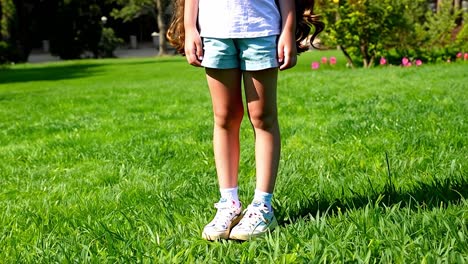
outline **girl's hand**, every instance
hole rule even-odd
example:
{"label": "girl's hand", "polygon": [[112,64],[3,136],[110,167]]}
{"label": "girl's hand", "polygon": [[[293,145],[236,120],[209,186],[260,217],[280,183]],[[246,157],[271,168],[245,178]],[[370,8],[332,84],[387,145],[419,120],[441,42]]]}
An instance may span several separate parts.
{"label": "girl's hand", "polygon": [[295,38],[295,26],[296,20],[295,5],[295,1],[289,0],[277,0],[279,4],[280,11],[282,20],[282,31],[279,38],[278,42],[277,53],[278,57],[278,61],[280,65],[279,70],[285,70],[291,68],[295,66],[297,61],[297,54]]}
{"label": "girl's hand", "polygon": [[283,31],[280,36],[278,42],[278,52],[277,50],[279,65],[280,63],[280,70],[285,70],[291,68],[295,66],[297,62],[297,53],[295,40],[293,35],[292,32],[287,31]]}
{"label": "girl's hand", "polygon": [[197,67],[202,67],[201,62],[203,59],[203,47],[202,43],[201,38],[197,30],[196,29],[194,30],[186,30],[185,41],[185,52],[186,58],[189,64],[190,64]]}

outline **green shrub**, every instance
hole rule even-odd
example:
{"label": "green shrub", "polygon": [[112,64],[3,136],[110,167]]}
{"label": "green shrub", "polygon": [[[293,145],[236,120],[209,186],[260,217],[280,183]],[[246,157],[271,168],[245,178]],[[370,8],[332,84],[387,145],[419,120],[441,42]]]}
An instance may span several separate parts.
{"label": "green shrub", "polygon": [[114,57],[114,52],[116,48],[120,45],[124,43],[123,39],[116,37],[114,30],[111,28],[104,27],[102,31],[101,39],[98,46],[99,54],[100,57]]}
{"label": "green shrub", "polygon": [[[415,59],[419,59],[425,62],[445,62],[449,60],[455,60],[457,52],[466,51],[468,39],[467,30],[464,24],[457,26],[455,22],[461,14],[461,10],[453,10],[451,0],[441,0],[438,12],[428,11],[424,14],[422,22],[414,24],[415,35],[414,33],[410,39],[406,39],[404,44],[396,49],[390,49],[381,54],[392,64],[400,64],[401,58],[406,57]],[[464,20],[466,22],[466,14]],[[458,35],[456,33],[458,27]]]}
{"label": "green shrub", "polygon": [[441,48],[449,46],[452,44],[452,35],[454,30],[457,26],[455,22],[460,15],[460,10],[454,11],[452,7],[452,0],[440,0],[439,10],[436,12],[429,11],[425,14],[423,23],[415,24],[416,36],[418,43],[418,47],[429,48]]}
{"label": "green shrub", "polygon": [[416,33],[413,47],[409,47],[402,53],[413,54],[424,61],[429,62],[437,62],[450,60],[455,58],[462,45],[454,42],[454,33],[457,26],[455,22],[457,18],[461,16],[461,10],[453,10],[451,0],[441,0],[438,12],[429,11],[425,14],[423,23],[417,24],[415,26]]}
{"label": "green shrub", "polygon": [[24,59],[17,47],[12,45],[9,43],[5,41],[0,41],[0,64],[3,64],[13,62],[17,62],[24,61]]}
{"label": "green shrub", "polygon": [[14,32],[17,26],[17,14],[15,5],[13,1],[9,0],[0,0],[0,64],[3,64],[11,62],[18,62],[26,60],[24,53],[20,49],[20,43],[17,38],[17,34]]}
{"label": "green shrub", "polygon": [[0,41],[0,64],[1,64],[5,63],[9,61],[8,58],[7,53],[8,55],[9,45],[4,41]]}
{"label": "green shrub", "polygon": [[98,57],[98,46],[101,36],[102,27],[100,18],[101,16],[101,11],[99,6],[91,1],[82,1],[72,0],[70,1],[59,2],[57,13],[55,20],[56,24],[52,31],[51,42],[51,52],[63,59],[78,59],[86,51],[91,51],[94,57]]}
{"label": "green shrub", "polygon": [[[324,15],[324,20],[328,27],[325,33],[321,36],[323,43],[327,46],[341,48],[347,58],[350,65],[362,65],[366,67],[370,67],[377,63],[378,57],[385,57],[390,64],[401,64],[402,57],[417,59],[427,62],[435,62],[453,60],[458,52],[466,52],[468,48],[468,30],[464,24],[457,26],[456,22],[460,17],[462,11],[453,9],[451,0],[442,0],[437,12],[428,9],[427,1],[421,0],[372,0],[351,1],[339,0],[333,1],[319,1],[319,12]],[[467,21],[466,13],[463,21]]]}
{"label": "green shrub", "polygon": [[461,53],[461,51],[468,52],[468,28],[467,24],[468,20],[468,13],[465,13],[464,15],[464,19],[465,23],[461,25],[456,37],[454,44],[455,48],[458,48]]}
{"label": "green shrub", "polygon": [[341,48],[347,57],[348,63],[352,65],[361,64],[366,67],[372,66],[378,57],[387,52],[385,51],[394,48],[400,48],[404,45],[406,40],[412,39],[414,23],[418,21],[424,14],[424,9],[423,0],[371,0],[352,1],[339,0],[335,1],[320,1],[318,5],[320,13],[324,15],[324,19],[327,26],[326,31],[322,39],[326,45]]}

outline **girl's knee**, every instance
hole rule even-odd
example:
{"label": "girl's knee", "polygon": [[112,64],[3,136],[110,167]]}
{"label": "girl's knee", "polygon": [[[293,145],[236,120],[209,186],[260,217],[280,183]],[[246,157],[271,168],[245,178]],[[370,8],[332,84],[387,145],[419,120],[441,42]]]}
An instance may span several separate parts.
{"label": "girl's knee", "polygon": [[243,108],[239,108],[237,109],[221,109],[215,110],[214,115],[215,126],[225,129],[238,128],[240,125],[242,121],[244,113]]}
{"label": "girl's knee", "polygon": [[249,116],[250,121],[252,125],[255,129],[266,130],[270,130],[278,125],[278,121],[277,114],[275,113],[270,113],[260,112],[258,113],[250,113]]}

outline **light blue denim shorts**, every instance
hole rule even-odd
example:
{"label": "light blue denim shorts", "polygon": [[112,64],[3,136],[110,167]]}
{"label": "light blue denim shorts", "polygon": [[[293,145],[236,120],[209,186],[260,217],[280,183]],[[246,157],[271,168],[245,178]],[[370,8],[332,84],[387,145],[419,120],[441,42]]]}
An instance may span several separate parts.
{"label": "light blue denim shorts", "polygon": [[201,65],[207,68],[226,69],[238,68],[245,71],[255,71],[278,67],[279,65],[277,58],[277,36],[266,36],[268,37],[246,38],[227,39],[211,38],[203,38],[204,55]]}

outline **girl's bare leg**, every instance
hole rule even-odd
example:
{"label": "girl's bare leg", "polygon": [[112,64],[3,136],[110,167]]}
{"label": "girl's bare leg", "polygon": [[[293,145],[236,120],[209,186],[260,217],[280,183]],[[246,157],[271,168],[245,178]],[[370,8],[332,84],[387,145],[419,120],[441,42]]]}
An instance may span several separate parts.
{"label": "girl's bare leg", "polygon": [[278,167],[280,156],[280,133],[277,114],[277,78],[278,72],[277,67],[259,71],[247,71],[243,73],[244,84],[249,118],[255,131],[255,147],[256,169],[256,189],[268,193],[273,193]]}
{"label": "girl's bare leg", "polygon": [[211,95],[214,115],[214,125],[213,144],[216,167],[218,178],[220,188],[233,188],[238,186],[238,173],[240,149],[239,140],[239,131],[244,112],[242,99],[241,82],[241,71],[238,69],[227,69],[223,70],[206,68],[206,75]]}

